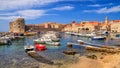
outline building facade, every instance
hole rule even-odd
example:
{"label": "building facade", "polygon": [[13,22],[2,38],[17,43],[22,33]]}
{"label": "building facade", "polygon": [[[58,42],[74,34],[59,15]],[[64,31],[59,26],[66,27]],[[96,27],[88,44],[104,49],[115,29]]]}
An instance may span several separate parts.
{"label": "building facade", "polygon": [[83,31],[87,32],[85,31],[90,32],[97,30],[100,30],[100,23],[98,22],[82,22],[78,23],[71,21],[73,22],[69,24],[65,27],[64,28],[63,30],[65,31],[78,32],[85,32]]}
{"label": "building facade", "polygon": [[116,33],[120,33],[120,20],[115,20],[110,22],[111,24],[111,32]]}
{"label": "building facade", "polygon": [[116,20],[110,21],[109,22],[108,17],[106,17],[104,22],[100,22],[94,21],[92,22],[86,21],[78,23],[73,22],[69,24],[65,27],[64,27],[63,31],[67,31],[76,32],[82,32],[87,31],[85,32],[99,31],[103,31],[116,32],[120,32],[120,26],[119,28],[120,24],[120,20]]}
{"label": "building facade", "polygon": [[69,24],[59,24],[55,22],[48,22],[41,24],[29,24],[25,25],[25,21],[24,18],[18,18],[16,19],[12,22],[10,22],[10,32],[17,33],[19,33],[30,32],[28,31],[33,32],[48,31],[64,31],[79,32],[85,32],[83,31],[87,32],[100,31],[100,30],[103,31],[118,32],[120,32],[120,26],[119,28],[120,24],[120,20],[116,20],[110,21],[109,22],[108,17],[106,17],[104,22],[98,22],[94,21],[92,22],[86,21],[78,23],[77,23],[74,21],[73,21]]}
{"label": "building facade", "polygon": [[65,25],[66,24],[60,24],[53,22],[45,22],[47,23],[39,24],[27,24],[26,27],[26,31],[32,31],[36,32],[47,31],[61,31],[62,29]]}

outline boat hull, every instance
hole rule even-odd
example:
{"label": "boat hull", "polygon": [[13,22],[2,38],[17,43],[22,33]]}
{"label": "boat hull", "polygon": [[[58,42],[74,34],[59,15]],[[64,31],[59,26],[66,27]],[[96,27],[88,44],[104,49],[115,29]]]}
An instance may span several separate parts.
{"label": "boat hull", "polygon": [[107,38],[103,37],[105,38],[92,38],[92,40],[105,40]]}

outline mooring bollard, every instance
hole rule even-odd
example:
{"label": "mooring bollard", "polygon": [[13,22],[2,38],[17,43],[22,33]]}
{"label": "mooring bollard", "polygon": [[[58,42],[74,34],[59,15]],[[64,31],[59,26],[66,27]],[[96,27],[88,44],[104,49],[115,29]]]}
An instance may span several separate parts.
{"label": "mooring bollard", "polygon": [[68,47],[72,48],[72,43],[68,42],[67,45]]}

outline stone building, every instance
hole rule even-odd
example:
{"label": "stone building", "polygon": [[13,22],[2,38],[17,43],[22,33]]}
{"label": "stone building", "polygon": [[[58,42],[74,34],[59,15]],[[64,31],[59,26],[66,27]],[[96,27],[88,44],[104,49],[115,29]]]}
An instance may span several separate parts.
{"label": "stone building", "polygon": [[18,18],[16,19],[12,22],[10,22],[10,32],[17,33],[21,33],[22,35],[25,31],[25,22],[24,18]]}
{"label": "stone building", "polygon": [[62,29],[65,25],[66,24],[60,24],[53,22],[45,22],[47,23],[39,24],[28,24],[26,25],[26,29],[24,29],[28,32],[31,31],[35,32],[48,31],[61,31]]}
{"label": "stone building", "polygon": [[36,32],[42,29],[43,27],[44,29],[44,25],[42,24],[28,24],[24,27],[26,27],[25,30],[29,32],[33,32],[32,31]]}
{"label": "stone building", "polygon": [[73,22],[69,24],[65,27],[64,28],[63,30],[65,31],[78,32],[91,32],[96,30],[100,30],[100,25],[99,27],[100,22],[94,22],[96,21],[90,22],[86,21],[88,22],[85,21],[85,22],[76,23],[75,21],[71,21]]}
{"label": "stone building", "polygon": [[100,22],[92,21],[94,22],[82,22],[79,24],[83,25],[80,30],[87,31],[89,32],[96,31],[100,30],[100,25],[99,27]]}
{"label": "stone building", "polygon": [[114,20],[110,22],[111,24],[111,32],[116,33],[118,33],[119,32],[120,34],[120,20]]}

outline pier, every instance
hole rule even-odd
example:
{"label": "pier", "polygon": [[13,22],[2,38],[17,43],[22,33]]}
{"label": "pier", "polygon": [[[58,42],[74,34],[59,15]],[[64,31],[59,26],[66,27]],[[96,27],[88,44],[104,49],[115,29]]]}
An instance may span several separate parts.
{"label": "pier", "polygon": [[28,55],[38,61],[44,63],[51,65],[55,63],[41,56],[34,51],[30,51],[26,53],[28,54]]}
{"label": "pier", "polygon": [[117,48],[113,46],[110,46],[98,45],[90,43],[84,42],[84,44],[80,45],[82,44],[74,43],[70,43],[70,42],[67,44],[72,46],[73,45],[77,45],[85,47],[86,50],[94,51],[99,52],[103,52],[115,54],[113,53],[119,53],[120,52],[120,48]]}

